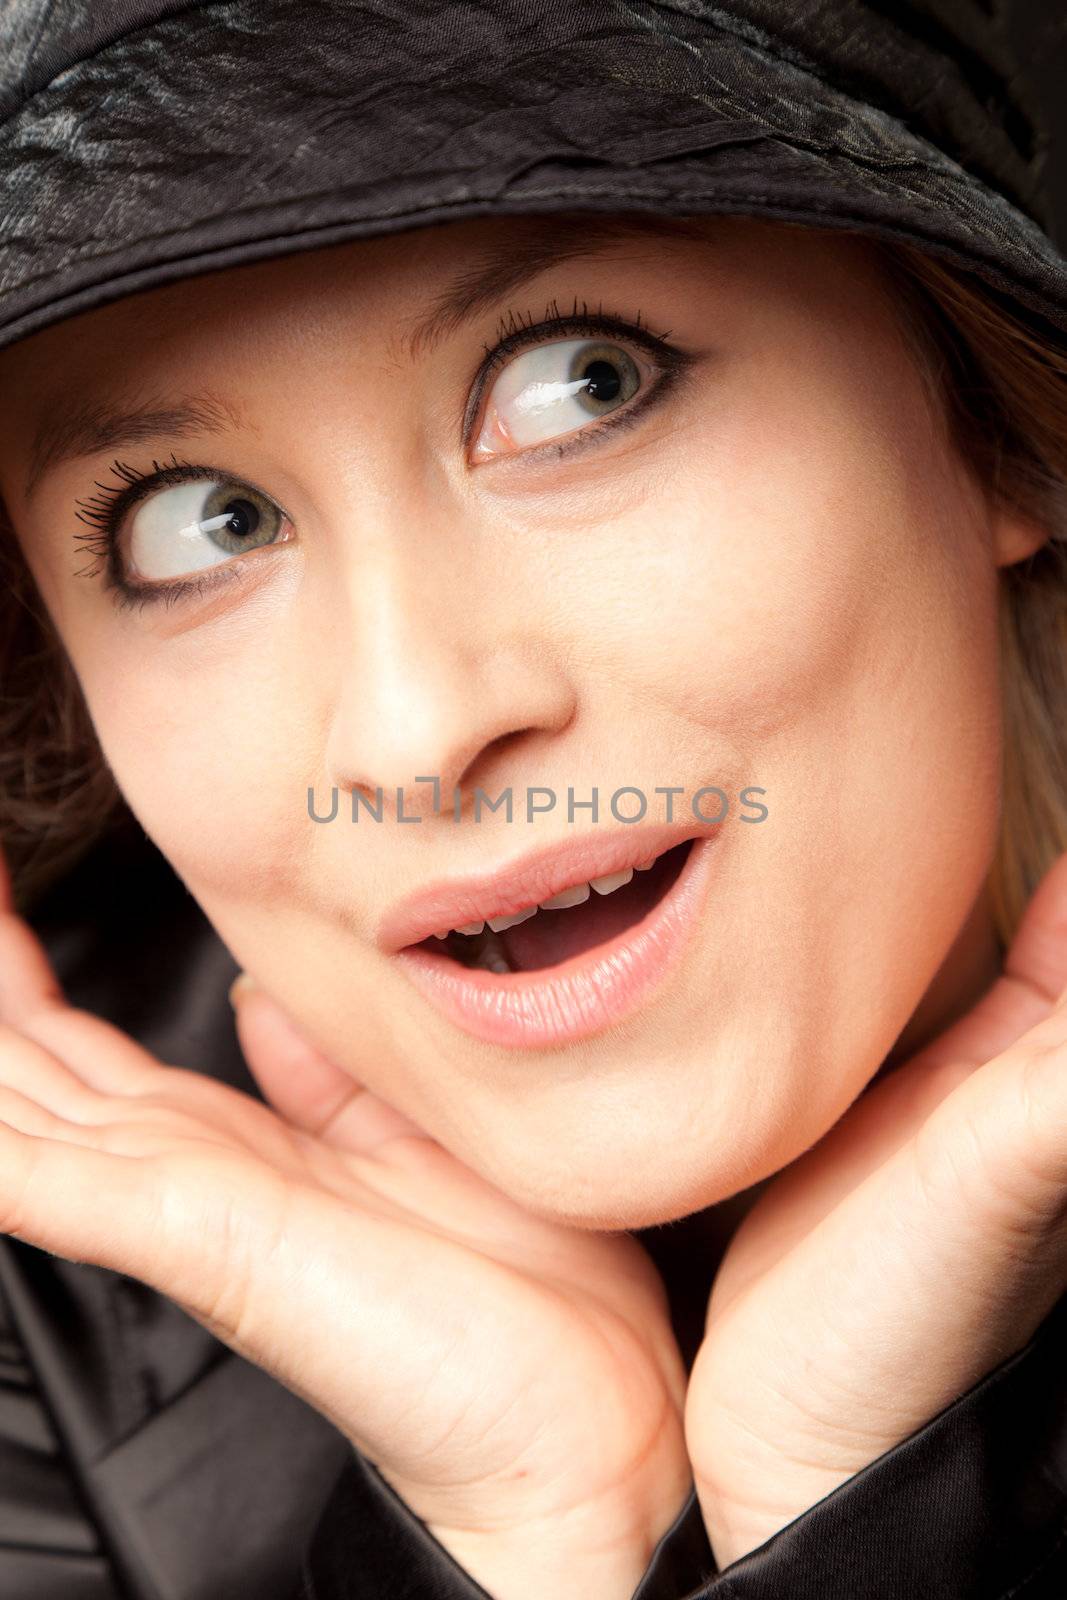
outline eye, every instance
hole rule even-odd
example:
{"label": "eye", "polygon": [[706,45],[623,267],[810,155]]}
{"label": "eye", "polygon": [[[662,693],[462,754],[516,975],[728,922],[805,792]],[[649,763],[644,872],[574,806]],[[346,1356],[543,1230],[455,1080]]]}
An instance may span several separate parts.
{"label": "eye", "polygon": [[615,342],[587,337],[552,341],[520,353],[504,367],[490,389],[470,456],[476,461],[513,453],[572,433],[625,406],[657,373],[656,367]]}
{"label": "eye", "polygon": [[150,494],[132,509],[118,538],[125,558],[126,575],[151,581],[166,580],[220,564],[245,551],[277,542],[285,523],[285,515],[273,501],[250,486],[234,480],[220,479],[183,482]]}

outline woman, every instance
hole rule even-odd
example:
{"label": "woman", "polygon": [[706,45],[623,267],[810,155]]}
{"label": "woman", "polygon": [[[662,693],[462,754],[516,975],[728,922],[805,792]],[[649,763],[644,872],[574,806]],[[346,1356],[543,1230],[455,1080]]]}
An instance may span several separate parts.
{"label": "woman", "polygon": [[[1063,1593],[1065,1224],[1066,777],[1060,743],[1067,268],[1027,211],[1038,205],[1018,126],[988,95],[993,41],[961,24],[971,75],[950,76],[944,36],[843,6],[840,29],[769,7],[421,7],[126,5],[109,18],[16,4],[7,28],[0,484],[9,524],[7,896],[0,932],[0,1197],[9,1339],[25,1345],[86,1515],[65,1499],[62,1559],[14,1528],[17,1593],[288,1594],[383,1595],[745,1596]],[[221,1001],[237,964],[236,1029],[261,1099],[234,1086]],[[56,1356],[65,1301],[94,1382]],[[926,84],[921,133],[890,114]],[[86,950],[83,931],[111,895],[107,938]]]}

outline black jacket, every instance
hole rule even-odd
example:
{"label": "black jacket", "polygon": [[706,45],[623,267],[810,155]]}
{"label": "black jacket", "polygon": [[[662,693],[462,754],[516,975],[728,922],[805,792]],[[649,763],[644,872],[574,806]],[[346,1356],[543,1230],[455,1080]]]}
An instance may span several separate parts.
{"label": "black jacket", "polygon": [[[0,1600],[484,1600],[484,1594],[376,1472],[325,1419],[259,1369],[233,1354],[164,1297],[119,1273],[68,1262],[4,1237],[0,1242]],[[719,1575],[693,1496],[663,1539],[632,1600],[1067,1600],[1067,1295],[1026,1346],[919,1430]],[[188,1065],[256,1093],[237,1046],[226,992],[236,967],[192,898],[136,825],[123,821],[31,913],[71,998],[116,1022],[166,1061]],[[676,1232],[643,1235],[670,1287],[682,1349],[698,1336],[702,1291],[687,1303],[665,1240],[684,1258]]]}

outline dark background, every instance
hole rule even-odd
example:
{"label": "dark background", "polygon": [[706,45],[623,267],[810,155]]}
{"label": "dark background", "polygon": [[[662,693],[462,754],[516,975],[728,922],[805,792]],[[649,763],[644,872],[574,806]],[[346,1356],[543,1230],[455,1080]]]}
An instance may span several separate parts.
{"label": "dark background", "polygon": [[1049,231],[1062,252],[1067,254],[1067,0],[1008,0],[1005,10],[1009,35],[1023,71],[1024,82],[1036,98],[1052,137],[1044,169],[1044,183],[1054,209]]}

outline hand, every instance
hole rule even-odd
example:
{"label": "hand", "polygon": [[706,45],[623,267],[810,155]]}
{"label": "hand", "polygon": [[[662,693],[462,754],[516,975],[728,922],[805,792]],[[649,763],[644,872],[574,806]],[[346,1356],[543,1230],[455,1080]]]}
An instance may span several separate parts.
{"label": "hand", "polygon": [[686,1436],[704,1518],[720,1569],[752,1550],[850,1477],[922,1426],[1030,1340],[1067,1285],[1067,854],[1049,870],[1033,897],[998,978],[974,1009],[861,1096],[841,1120],[761,1194],[732,1240],[711,1290],[704,1340],[691,1373],[685,1413]]}
{"label": "hand", "polygon": [[681,1424],[685,1377],[659,1276],[636,1240],[558,1227],[527,1214],[320,1054],[262,991],[237,984],[238,1034],[257,1082],[279,1111],[197,1073],[161,1063],[116,1027],[67,1003],[41,944],[13,910],[5,874],[0,882],[0,1230],[54,1253],[135,1276],[170,1297],[238,1353],[261,1365],[332,1420],[481,1584],[506,1599],[544,1593],[628,1597],[692,1486]]}

